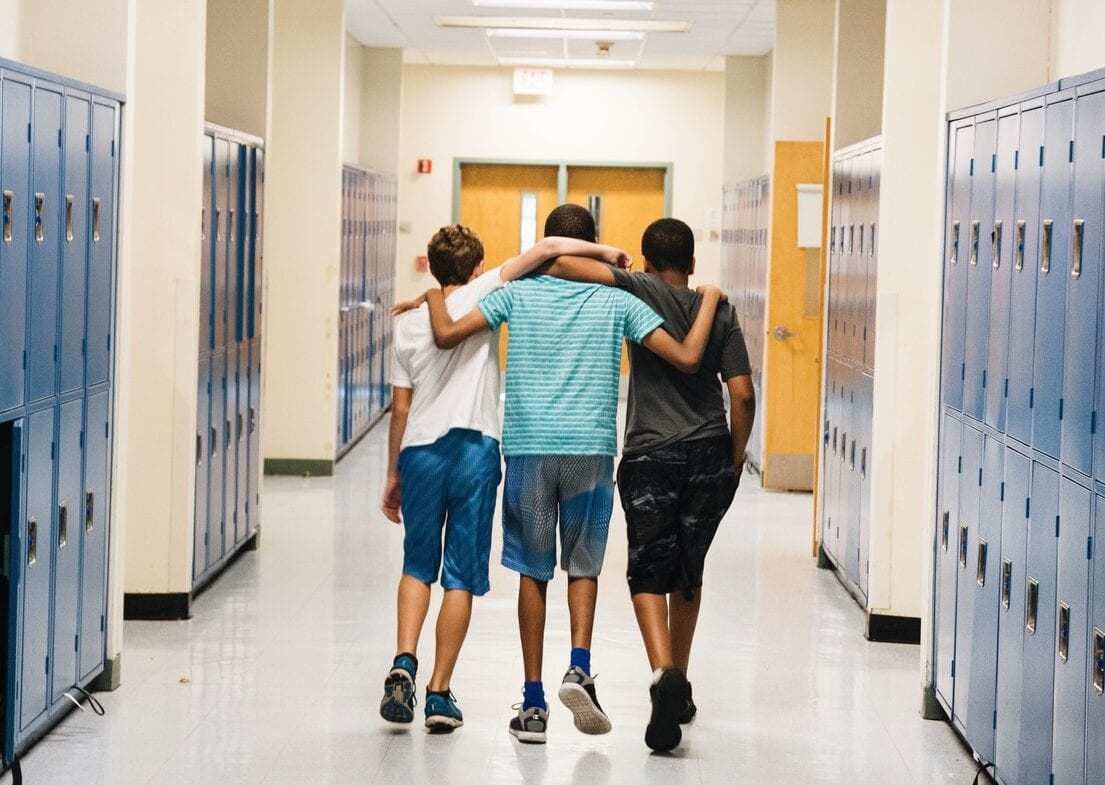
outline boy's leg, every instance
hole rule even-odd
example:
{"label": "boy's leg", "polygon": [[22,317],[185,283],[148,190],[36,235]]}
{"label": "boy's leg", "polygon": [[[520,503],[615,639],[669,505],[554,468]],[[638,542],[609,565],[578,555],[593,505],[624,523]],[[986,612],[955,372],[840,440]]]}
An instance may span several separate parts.
{"label": "boy's leg", "polygon": [[571,642],[573,649],[582,649],[590,651],[591,647],[597,597],[598,581],[597,577],[569,577],[567,593],[571,632]]}
{"label": "boy's leg", "polygon": [[434,666],[428,688],[431,692],[444,692],[450,689],[451,677],[469,626],[472,608],[472,592],[458,589],[445,590],[436,625],[436,650]]}
{"label": "boy's leg", "polygon": [[673,642],[669,627],[669,613],[667,596],[659,594],[640,592],[632,595],[632,599],[637,622],[643,639],[650,668],[654,671],[677,666],[672,650]]}
{"label": "boy's leg", "polygon": [[427,614],[431,595],[430,585],[404,572],[400,580],[397,593],[397,633],[396,656],[406,653],[416,654],[421,631]]}
{"label": "boy's leg", "polygon": [[675,592],[668,596],[670,636],[670,650],[672,665],[688,674],[690,653],[701,605],[702,590],[700,586],[689,600],[683,592]]}
{"label": "boy's leg", "polygon": [[543,641],[546,619],[547,582],[538,580],[526,575],[520,575],[518,602],[518,620],[524,667],[525,681],[532,683],[542,681],[543,654]]}

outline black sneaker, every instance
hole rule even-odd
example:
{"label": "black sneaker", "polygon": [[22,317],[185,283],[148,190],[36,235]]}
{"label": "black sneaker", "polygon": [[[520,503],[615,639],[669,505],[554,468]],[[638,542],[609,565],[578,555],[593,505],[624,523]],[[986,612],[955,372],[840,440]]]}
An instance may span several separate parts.
{"label": "black sneaker", "polygon": [[687,724],[693,721],[697,712],[697,708],[693,700],[691,689],[691,684],[688,682],[687,688],[688,694],[686,705],[679,718],[679,724]]}
{"label": "black sneaker", "polygon": [[414,678],[416,666],[413,660],[407,655],[400,655],[395,661],[384,682],[384,692],[380,705],[380,714],[386,721],[398,723],[411,723],[414,718],[414,708],[416,703]]}
{"label": "black sneaker", "polygon": [[522,710],[521,705],[517,705],[518,713],[516,717],[512,718],[509,724],[509,733],[518,738],[520,742],[541,744],[546,743],[546,733],[548,717],[548,710],[537,707]]}
{"label": "black sneaker", "polygon": [[558,695],[562,703],[572,712],[576,728],[585,734],[596,735],[608,733],[613,728],[610,720],[601,708],[597,700],[593,678],[576,666],[571,666],[565,674]]}
{"label": "black sneaker", "polygon": [[650,721],[646,729],[645,738],[646,745],[654,751],[665,752],[672,750],[680,743],[682,735],[679,725],[679,718],[684,711],[690,698],[690,686],[684,675],[680,670],[672,668],[664,670],[659,680],[650,687],[651,711]]}

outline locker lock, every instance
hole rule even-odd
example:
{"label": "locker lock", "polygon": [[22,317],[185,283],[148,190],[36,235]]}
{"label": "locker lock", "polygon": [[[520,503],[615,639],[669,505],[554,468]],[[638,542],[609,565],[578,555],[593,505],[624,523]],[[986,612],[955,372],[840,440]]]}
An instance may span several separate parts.
{"label": "locker lock", "polygon": [[35,195],[35,212],[34,225],[35,239],[37,243],[43,243],[45,239],[45,206],[46,198],[45,194],[38,191]]}
{"label": "locker lock", "polygon": [[13,217],[12,213],[14,200],[14,192],[5,190],[3,194],[3,242],[10,244],[13,240],[12,225],[13,227]]}

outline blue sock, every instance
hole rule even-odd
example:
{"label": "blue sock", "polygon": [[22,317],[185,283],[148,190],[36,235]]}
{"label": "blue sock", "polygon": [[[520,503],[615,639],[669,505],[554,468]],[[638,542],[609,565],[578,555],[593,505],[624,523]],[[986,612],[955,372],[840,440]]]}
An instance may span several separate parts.
{"label": "blue sock", "polygon": [[543,709],[547,709],[547,705],[543,688],[543,682],[539,681],[525,681],[523,688],[523,711],[536,707]]}
{"label": "blue sock", "polygon": [[570,666],[577,667],[589,676],[591,664],[590,659],[590,650],[581,648],[572,648],[570,655]]}

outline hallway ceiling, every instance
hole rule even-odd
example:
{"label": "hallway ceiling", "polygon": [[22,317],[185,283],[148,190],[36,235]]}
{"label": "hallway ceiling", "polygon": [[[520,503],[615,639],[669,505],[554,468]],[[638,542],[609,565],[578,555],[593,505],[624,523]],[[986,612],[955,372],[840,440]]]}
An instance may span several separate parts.
{"label": "hallway ceiling", "polygon": [[[649,3],[614,0],[607,5],[652,6],[651,10],[563,10],[563,6],[592,4],[584,0],[345,0],[347,32],[365,46],[403,48],[405,62],[420,64],[482,66],[545,65],[563,67],[710,70],[722,69],[725,55],[764,55],[773,48],[776,0],[655,0]],[[654,32],[585,30],[592,25],[602,28],[633,28],[643,20],[652,25],[658,22],[687,22],[688,32]],[[500,29],[490,32],[479,27],[445,27],[434,22],[444,17],[463,17],[459,23],[484,24],[469,18],[496,18]],[[556,25],[582,27],[565,37],[561,31],[526,32],[532,20],[532,28]],[[606,56],[598,52],[601,40],[612,43]]]}

